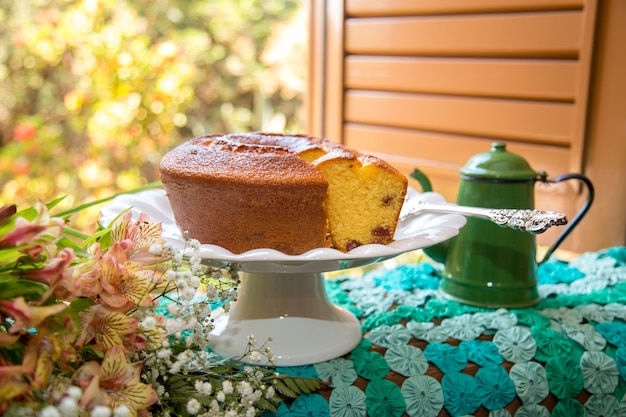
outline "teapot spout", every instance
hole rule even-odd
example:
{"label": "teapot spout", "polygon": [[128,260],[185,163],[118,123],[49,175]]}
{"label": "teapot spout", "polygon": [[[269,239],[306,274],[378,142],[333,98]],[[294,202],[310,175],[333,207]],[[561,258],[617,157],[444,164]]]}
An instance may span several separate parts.
{"label": "teapot spout", "polygon": [[420,185],[422,189],[422,192],[428,192],[433,191],[432,189],[432,185],[429,179],[423,172],[416,168],[415,167],[413,171],[410,175],[410,177],[416,180]]}

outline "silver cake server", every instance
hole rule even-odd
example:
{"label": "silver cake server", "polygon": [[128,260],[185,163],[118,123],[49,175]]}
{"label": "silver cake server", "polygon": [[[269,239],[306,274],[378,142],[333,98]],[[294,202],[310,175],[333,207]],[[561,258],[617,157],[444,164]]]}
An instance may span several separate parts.
{"label": "silver cake server", "polygon": [[566,225],[568,221],[565,214],[552,211],[542,211],[534,209],[499,209],[475,207],[430,203],[418,202],[413,204],[410,210],[402,214],[401,220],[427,212],[450,213],[459,214],[465,216],[483,218],[491,221],[501,226],[534,234],[539,234],[544,232],[551,227]]}

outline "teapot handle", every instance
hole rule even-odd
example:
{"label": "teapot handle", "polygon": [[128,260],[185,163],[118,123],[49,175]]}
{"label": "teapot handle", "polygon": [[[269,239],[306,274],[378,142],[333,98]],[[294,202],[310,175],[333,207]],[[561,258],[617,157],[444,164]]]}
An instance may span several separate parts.
{"label": "teapot handle", "polygon": [[577,180],[583,183],[587,189],[587,198],[584,205],[578,212],[574,218],[570,221],[568,225],[561,233],[547,251],[542,260],[538,263],[541,264],[547,260],[573,230],[586,214],[590,208],[593,202],[595,194],[594,187],[589,178],[581,174],[564,174],[552,180],[547,180],[547,174],[541,173],[537,179],[542,182],[552,184],[570,180]]}

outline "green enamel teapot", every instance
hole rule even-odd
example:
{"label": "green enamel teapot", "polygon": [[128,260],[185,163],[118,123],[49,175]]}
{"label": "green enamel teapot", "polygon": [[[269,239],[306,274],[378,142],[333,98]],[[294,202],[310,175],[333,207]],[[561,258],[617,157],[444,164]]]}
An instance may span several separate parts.
{"label": "green enamel teapot", "polygon": [[[548,249],[541,261],[536,258],[536,235],[530,229],[505,227],[483,218],[468,216],[466,225],[462,228],[457,237],[423,250],[432,259],[445,265],[439,291],[448,297],[467,304],[493,308],[515,308],[535,305],[539,300],[537,285],[537,266],[551,255],[582,219],[593,203],[594,191],[591,181],[582,174],[565,174],[549,181],[546,172],[535,172],[522,157],[507,151],[504,142],[492,143],[492,150],[472,156],[460,171],[460,182],[456,204],[467,208],[476,207],[504,210],[492,210],[502,215],[512,213],[513,220],[521,210],[527,215],[537,213],[534,209],[534,186],[536,182],[551,183],[573,180],[580,181],[587,189],[587,198],[584,205]],[[432,191],[431,182],[418,168],[410,176],[418,181],[424,191]]]}

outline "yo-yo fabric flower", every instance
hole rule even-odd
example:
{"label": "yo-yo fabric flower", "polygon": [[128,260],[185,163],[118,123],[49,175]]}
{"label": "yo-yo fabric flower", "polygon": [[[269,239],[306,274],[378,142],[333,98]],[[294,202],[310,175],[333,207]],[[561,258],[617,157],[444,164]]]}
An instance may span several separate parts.
{"label": "yo-yo fabric flower", "polygon": [[561,333],[553,329],[539,326],[534,326],[531,330],[532,335],[536,343],[537,347],[535,354],[535,358],[537,361],[546,362],[551,358],[555,356],[563,356],[568,354],[571,350],[572,346],[572,342]]}
{"label": "yo-yo fabric flower", "polygon": [[354,363],[354,367],[358,375],[364,378],[372,381],[382,379],[388,374],[390,368],[384,358],[380,353],[372,351],[355,351],[350,355],[350,359]]}
{"label": "yo-yo fabric flower", "polygon": [[598,332],[606,339],[608,343],[618,347],[622,346],[626,346],[626,323],[614,321],[606,322],[598,323],[595,328],[597,332]]}
{"label": "yo-yo fabric flower", "polygon": [[441,385],[435,378],[424,375],[408,377],[403,383],[401,389],[402,394],[406,403],[406,412],[412,417],[436,417],[444,406],[444,397]]}
{"label": "yo-yo fabric flower", "polygon": [[499,365],[503,362],[503,358],[498,351],[498,349],[493,342],[484,340],[472,340],[470,341],[465,341],[460,343],[459,347],[467,356],[468,360],[477,364],[477,365],[486,367],[488,366]]}
{"label": "yo-yo fabric flower", "polygon": [[314,366],[310,365],[302,365],[300,366],[294,366],[282,367],[280,366],[276,367],[276,371],[281,374],[293,376],[303,378],[315,379],[319,379],[319,375],[318,375]]}
{"label": "yo-yo fabric flower", "polygon": [[556,405],[553,409],[551,416],[554,417],[585,417],[585,409],[582,403],[576,399],[561,399]]}
{"label": "yo-yo fabric flower", "polygon": [[497,330],[506,329],[515,326],[518,322],[517,316],[506,309],[502,308],[492,312],[480,312],[473,315],[473,320],[487,330]]}
{"label": "yo-yo fabric flower", "polygon": [[499,330],[493,337],[493,343],[497,346],[500,353],[507,361],[516,363],[529,361],[535,354],[537,346],[529,329],[520,326],[516,326],[508,329]]}
{"label": "yo-yo fabric flower", "polygon": [[441,331],[446,333],[450,337],[459,340],[464,341],[476,339],[478,337],[483,333],[484,327],[474,320],[472,314],[462,314],[462,315],[445,319],[440,323]]}
{"label": "yo-yo fabric flower", "polygon": [[613,393],[619,382],[619,372],[615,360],[603,352],[594,351],[590,352],[585,352],[582,356],[580,362],[580,367],[583,375],[584,383],[584,388],[589,392],[593,394],[608,394]]}
{"label": "yo-yo fabric flower", "polygon": [[581,392],[584,386],[584,382],[582,372],[579,365],[569,356],[556,356],[549,360],[545,367],[547,375],[550,390],[558,399],[574,398]]}
{"label": "yo-yo fabric flower", "polygon": [[366,396],[367,411],[369,416],[388,417],[399,417],[406,411],[406,404],[400,389],[396,384],[388,380],[380,379],[369,383],[366,388],[365,392]]}
{"label": "yo-yo fabric flower", "polygon": [[517,318],[519,324],[523,324],[530,328],[535,327],[548,327],[550,324],[550,319],[544,315],[533,309],[517,309],[512,311]]}
{"label": "yo-yo fabric flower", "polygon": [[570,283],[586,276],[582,272],[575,268],[572,268],[568,263],[560,261],[553,262],[546,262],[538,266],[537,273],[538,283],[541,285],[547,284]]}
{"label": "yo-yo fabric flower", "polygon": [[499,409],[497,410],[493,410],[489,411],[488,417],[511,417],[511,413],[506,409]]}
{"label": "yo-yo fabric flower", "polygon": [[326,381],[330,381],[330,387],[336,387],[349,386],[358,378],[352,361],[344,358],[338,358],[331,360],[318,363],[314,365],[315,370],[319,376],[320,379]]}
{"label": "yo-yo fabric flower", "polygon": [[486,409],[491,410],[499,409],[504,407],[511,402],[512,402],[516,395],[516,389],[513,382],[503,367],[499,366],[491,366],[489,367],[483,367],[478,370],[475,376],[475,380],[479,397],[481,398],[482,403]]}
{"label": "yo-yo fabric flower", "polygon": [[445,373],[441,383],[444,394],[444,406],[451,415],[460,416],[473,413],[481,406],[481,399],[479,396],[475,379],[471,376],[460,372]]}
{"label": "yo-yo fabric flower", "polygon": [[427,321],[411,321],[406,324],[407,328],[415,338],[426,341],[430,343],[441,343],[446,341],[449,337],[445,330],[431,322]]}
{"label": "yo-yo fabric flower", "polygon": [[618,348],[615,353],[615,360],[618,370],[619,374],[622,379],[626,380],[626,346],[621,346],[623,347]]}
{"label": "yo-yo fabric flower", "polygon": [[355,386],[348,385],[335,388],[332,392],[329,399],[329,407],[330,415],[334,417],[366,417],[367,413],[366,397],[365,393]]}
{"label": "yo-yo fabric flower", "polygon": [[537,404],[543,401],[549,395],[549,388],[547,375],[545,370],[539,363],[533,362],[522,362],[514,365],[508,373],[513,382],[518,396],[523,404]]}
{"label": "yo-yo fabric flower", "polygon": [[569,338],[575,341],[588,351],[599,351],[605,348],[607,342],[605,338],[599,333],[595,329],[592,325],[586,323],[584,324],[564,324],[563,329]]}
{"label": "yo-yo fabric flower", "polygon": [[407,345],[396,345],[387,350],[384,356],[391,369],[395,372],[407,377],[415,376],[424,374],[428,368],[428,362],[422,350],[418,347]]}
{"label": "yo-yo fabric flower", "polygon": [[584,405],[586,417],[595,417],[612,416],[621,417],[626,415],[626,410],[621,408],[616,398],[610,394],[594,394],[586,401]]}
{"label": "yo-yo fabric flower", "polygon": [[410,332],[405,326],[398,324],[391,326],[382,326],[372,330],[368,337],[376,345],[389,348],[398,344],[402,345],[408,343],[412,337]]}
{"label": "yo-yo fabric flower", "polygon": [[295,416],[311,416],[328,417],[330,416],[329,409],[329,404],[324,397],[319,394],[314,393],[312,394],[307,394],[299,395],[294,401],[290,408],[290,415]]}
{"label": "yo-yo fabric flower", "polygon": [[448,373],[459,372],[467,367],[467,354],[457,346],[439,343],[433,343],[426,346],[424,353],[429,362],[434,364],[444,373]]}
{"label": "yo-yo fabric flower", "polygon": [[515,417],[550,417],[550,412],[546,407],[536,404],[531,404],[527,405],[523,405],[515,412]]}

